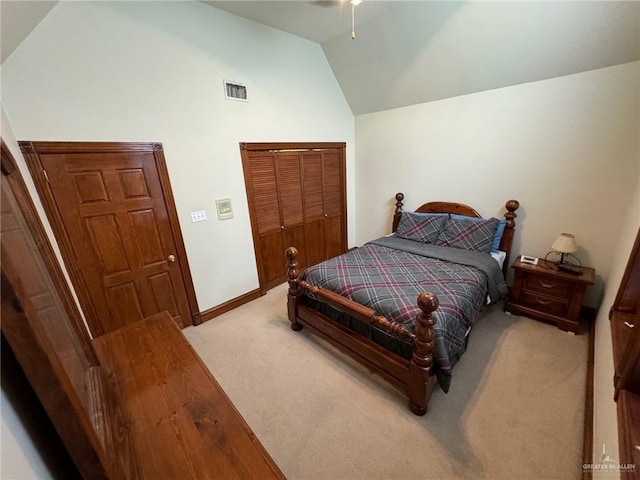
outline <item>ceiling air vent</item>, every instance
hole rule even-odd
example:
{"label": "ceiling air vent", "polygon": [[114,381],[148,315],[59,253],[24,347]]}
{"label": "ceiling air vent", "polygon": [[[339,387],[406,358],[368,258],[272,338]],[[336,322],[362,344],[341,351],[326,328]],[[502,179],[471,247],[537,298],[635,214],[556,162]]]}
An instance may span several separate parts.
{"label": "ceiling air vent", "polygon": [[246,86],[240,83],[225,80],[224,83],[225,97],[230,100],[247,101],[247,90]]}

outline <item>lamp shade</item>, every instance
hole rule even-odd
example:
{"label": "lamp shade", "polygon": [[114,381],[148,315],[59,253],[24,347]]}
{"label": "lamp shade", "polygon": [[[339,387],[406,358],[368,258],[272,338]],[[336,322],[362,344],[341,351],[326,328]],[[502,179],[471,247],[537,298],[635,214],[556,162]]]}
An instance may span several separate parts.
{"label": "lamp shade", "polygon": [[572,253],[577,251],[577,247],[574,235],[566,233],[561,233],[559,237],[553,242],[551,246],[552,250],[557,252],[564,253]]}

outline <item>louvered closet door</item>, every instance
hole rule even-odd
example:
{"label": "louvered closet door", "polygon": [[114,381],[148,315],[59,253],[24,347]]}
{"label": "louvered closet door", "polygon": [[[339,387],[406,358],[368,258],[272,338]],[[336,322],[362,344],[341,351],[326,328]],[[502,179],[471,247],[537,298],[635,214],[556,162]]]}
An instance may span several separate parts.
{"label": "louvered closet door", "polygon": [[300,263],[305,267],[307,255],[304,251],[304,239],[305,233],[304,228],[303,199],[301,163],[300,153],[287,152],[277,154],[278,193],[279,197],[284,247],[277,253],[276,260],[280,273],[280,282],[284,280],[286,274],[283,253],[287,247],[293,246],[303,253],[299,258]]}
{"label": "louvered closet door", "polygon": [[300,251],[297,259],[301,268],[320,262],[331,256],[343,253],[346,249],[346,222],[344,184],[344,156],[340,148],[324,148],[318,144],[308,145],[287,144],[287,149],[279,150],[271,144],[241,144],[244,171],[261,289],[266,290],[286,281],[284,250],[291,245]]}
{"label": "louvered closet door", "polygon": [[303,181],[305,196],[304,202],[305,224],[305,249],[309,265],[313,265],[322,261],[326,258],[325,251],[325,221],[323,195],[323,177],[322,152],[309,152],[302,155],[303,171]]}
{"label": "louvered closet door", "polygon": [[256,244],[256,254],[261,285],[269,283],[282,274],[281,270],[274,261],[278,253],[283,251],[283,246],[277,185],[276,162],[276,154],[267,153],[253,156],[249,160],[248,165],[250,182],[248,191],[250,195],[253,209],[253,220],[255,232],[257,237]]}
{"label": "louvered closet door", "polygon": [[307,254],[310,266],[314,264],[342,253],[346,250],[343,187],[343,165],[340,152],[336,150],[328,150],[319,152],[311,152],[303,154],[303,164],[305,203],[305,233]]}
{"label": "louvered closet door", "polygon": [[295,246],[300,249],[304,242],[301,183],[300,178],[300,165],[298,155],[281,155],[277,153],[266,152],[252,155],[248,160],[250,194],[257,237],[256,248],[260,282],[264,289],[270,288],[284,281],[285,275],[284,250],[289,246]]}
{"label": "louvered closet door", "polygon": [[343,196],[344,189],[343,180],[344,167],[341,154],[338,150],[323,152],[323,205],[325,220],[325,258],[330,258],[342,254],[346,250],[345,203]]}

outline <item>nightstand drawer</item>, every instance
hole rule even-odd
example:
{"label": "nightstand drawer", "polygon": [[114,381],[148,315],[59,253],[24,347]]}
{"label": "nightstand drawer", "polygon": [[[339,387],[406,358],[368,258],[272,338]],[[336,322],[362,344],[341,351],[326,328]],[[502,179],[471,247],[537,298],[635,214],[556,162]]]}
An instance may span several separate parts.
{"label": "nightstand drawer", "polygon": [[543,295],[531,291],[523,290],[520,299],[520,304],[552,315],[561,315],[565,313],[568,305],[568,301],[554,297]]}
{"label": "nightstand drawer", "polygon": [[561,279],[557,279],[536,275],[527,275],[524,280],[523,287],[525,289],[564,299],[569,299],[574,283],[572,282]]}

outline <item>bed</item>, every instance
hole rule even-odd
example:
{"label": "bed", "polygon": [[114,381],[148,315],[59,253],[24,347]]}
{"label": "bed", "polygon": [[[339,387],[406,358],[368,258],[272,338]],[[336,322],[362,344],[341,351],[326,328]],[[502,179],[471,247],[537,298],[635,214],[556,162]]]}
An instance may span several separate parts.
{"label": "bed", "polygon": [[395,197],[396,201],[391,234],[301,271],[297,260],[298,250],[294,247],[286,248],[288,290],[287,309],[292,329],[299,332],[305,325],[342,351],[378,373],[406,392],[410,410],[417,415],[425,415],[431,393],[437,382],[446,393],[452,380],[452,369],[466,349],[470,332],[483,306],[500,300],[507,293],[506,278],[519,202],[515,200],[506,201],[504,219],[485,219],[472,207],[460,203],[442,202],[425,203],[413,212],[403,211],[404,194],[398,193]]}

